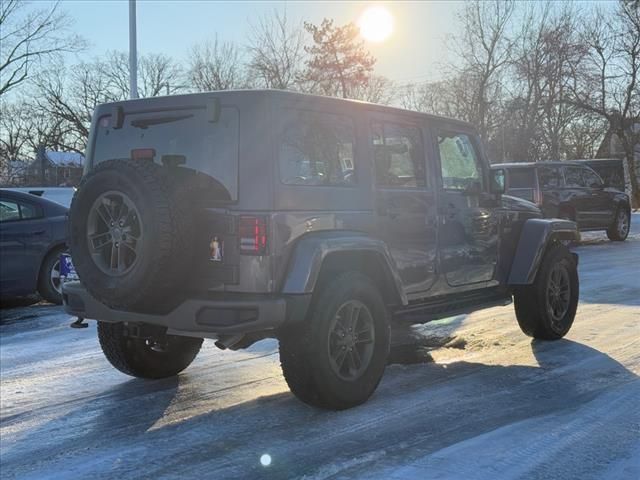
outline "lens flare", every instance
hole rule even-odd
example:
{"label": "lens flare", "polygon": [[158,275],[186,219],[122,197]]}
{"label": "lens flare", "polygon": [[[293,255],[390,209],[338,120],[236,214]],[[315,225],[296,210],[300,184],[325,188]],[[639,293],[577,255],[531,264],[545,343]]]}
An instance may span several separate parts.
{"label": "lens flare", "polygon": [[393,30],[393,17],[389,11],[385,8],[380,6],[374,6],[366,9],[361,15],[357,23],[362,37],[366,40],[372,42],[382,42],[390,36]]}

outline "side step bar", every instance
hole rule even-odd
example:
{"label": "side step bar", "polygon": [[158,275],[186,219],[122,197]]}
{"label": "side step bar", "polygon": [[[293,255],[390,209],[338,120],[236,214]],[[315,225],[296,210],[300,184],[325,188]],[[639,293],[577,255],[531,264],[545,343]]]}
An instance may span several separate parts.
{"label": "side step bar", "polygon": [[495,292],[489,294],[479,295],[474,295],[452,302],[452,298],[441,297],[438,301],[411,305],[394,313],[394,320],[400,323],[413,324],[427,323],[436,320],[457,315],[468,314],[478,310],[499,306],[505,306],[512,303],[512,298],[510,294]]}

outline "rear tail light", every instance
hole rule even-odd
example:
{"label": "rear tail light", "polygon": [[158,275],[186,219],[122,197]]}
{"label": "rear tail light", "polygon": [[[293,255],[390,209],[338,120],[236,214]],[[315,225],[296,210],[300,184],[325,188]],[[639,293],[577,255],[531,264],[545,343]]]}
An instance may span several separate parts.
{"label": "rear tail light", "polygon": [[259,216],[239,216],[239,247],[240,253],[247,255],[264,255],[267,250],[267,218]]}

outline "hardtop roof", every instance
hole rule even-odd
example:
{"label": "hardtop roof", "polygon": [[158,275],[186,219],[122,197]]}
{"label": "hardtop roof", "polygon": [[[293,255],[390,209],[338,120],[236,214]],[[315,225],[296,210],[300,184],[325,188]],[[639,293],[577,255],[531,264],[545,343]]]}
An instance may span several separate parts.
{"label": "hardtop roof", "polygon": [[191,103],[199,97],[206,97],[213,94],[217,96],[232,96],[239,95],[280,97],[293,99],[297,98],[301,100],[318,101],[319,103],[341,105],[350,104],[357,108],[362,108],[399,114],[408,114],[425,118],[436,121],[456,124],[466,129],[475,131],[474,127],[468,122],[448,117],[431,114],[358,100],[333,97],[275,89],[241,89],[237,90],[224,90],[203,92],[166,96],[151,97],[140,99],[134,99],[102,104],[103,107],[112,107],[117,105],[142,107],[146,104],[160,102],[171,104],[178,104],[185,101]]}

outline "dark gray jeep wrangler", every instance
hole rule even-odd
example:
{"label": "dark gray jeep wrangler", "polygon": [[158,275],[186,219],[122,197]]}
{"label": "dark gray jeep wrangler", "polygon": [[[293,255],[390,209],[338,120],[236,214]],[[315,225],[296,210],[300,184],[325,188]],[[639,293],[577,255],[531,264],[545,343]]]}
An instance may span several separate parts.
{"label": "dark gray jeep wrangler", "polygon": [[502,195],[504,171],[491,169],[472,126],[459,121],[370,104],[277,91],[229,91],[128,101],[99,106],[94,113],[85,174],[71,207],[70,248],[81,283],[66,283],[63,296],[68,313],[97,321],[101,349],[115,368],[136,377],[159,378],[175,375],[192,363],[205,337],[215,339],[219,348],[242,349],[265,337],[278,337],[283,374],[293,393],[306,403],[332,409],[350,408],[367,400],[380,382],[387,360],[392,325],[419,323],[515,301],[516,317],[525,335],[548,340],[563,338],[573,323],[578,301],[577,258],[561,242],[578,238],[574,222],[541,218],[541,210],[527,201]]}

